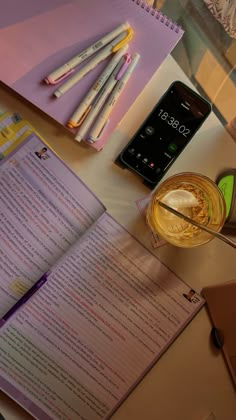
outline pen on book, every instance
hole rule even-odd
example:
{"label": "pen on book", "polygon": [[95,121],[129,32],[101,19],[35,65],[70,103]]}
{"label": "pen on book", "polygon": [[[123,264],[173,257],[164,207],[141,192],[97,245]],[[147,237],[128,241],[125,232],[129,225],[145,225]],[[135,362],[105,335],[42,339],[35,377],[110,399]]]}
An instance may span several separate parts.
{"label": "pen on book", "polygon": [[5,315],[4,314],[0,320],[0,329],[8,319],[14,314],[15,314],[18,309],[24,304],[33,296],[35,292],[39,290],[47,280],[48,278],[49,272],[47,272],[21,297]]}
{"label": "pen on book", "polygon": [[56,84],[67,77],[75,71],[74,68],[106,45],[115,38],[122,32],[129,29],[129,23],[127,22],[120,25],[110,32],[85,49],[62,65],[50,73],[44,80],[48,84]]}
{"label": "pen on book", "polygon": [[98,141],[100,137],[109,120],[108,118],[121,94],[125,86],[132,74],[140,58],[140,55],[136,53],[133,56],[130,64],[128,68],[119,80],[102,111],[91,131],[88,139],[92,142]]}
{"label": "pen on book", "polygon": [[98,114],[111,92],[118,81],[117,77],[121,71],[125,71],[126,67],[129,65],[130,59],[130,54],[125,54],[120,61],[104,86],[98,95],[91,107],[91,109],[86,118],[80,127],[75,138],[75,140],[80,142],[84,137],[87,132],[93,123]]}
{"label": "pen on book", "polygon": [[117,65],[121,58],[124,54],[128,47],[128,43],[126,45],[117,51],[97,80],[95,82],[92,87],[83,99],[76,110],[74,112],[67,124],[68,128],[74,128],[80,126],[83,121],[81,118],[86,116],[89,110],[90,105],[105,83]]}
{"label": "pen on book", "polygon": [[90,71],[95,68],[98,64],[104,60],[110,55],[118,50],[122,47],[127,43],[127,37],[124,37],[124,32],[121,34],[105,47],[94,57],[89,61],[73,76],[59,87],[53,94],[58,98],[64,94],[69,90],[77,83]]}

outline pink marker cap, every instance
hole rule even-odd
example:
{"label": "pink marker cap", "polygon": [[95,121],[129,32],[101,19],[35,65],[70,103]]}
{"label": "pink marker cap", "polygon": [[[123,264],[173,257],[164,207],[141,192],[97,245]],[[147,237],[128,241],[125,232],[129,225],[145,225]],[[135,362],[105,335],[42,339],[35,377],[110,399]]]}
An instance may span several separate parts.
{"label": "pink marker cap", "polygon": [[124,58],[124,63],[118,72],[115,78],[116,80],[120,80],[125,72],[131,61],[131,55],[128,53],[127,53],[123,56]]}
{"label": "pink marker cap", "polygon": [[54,80],[50,78],[52,77],[48,76],[43,80],[48,84],[55,85],[60,82],[66,78],[76,70],[72,69],[70,70],[66,73],[62,75],[62,76],[55,80]]}

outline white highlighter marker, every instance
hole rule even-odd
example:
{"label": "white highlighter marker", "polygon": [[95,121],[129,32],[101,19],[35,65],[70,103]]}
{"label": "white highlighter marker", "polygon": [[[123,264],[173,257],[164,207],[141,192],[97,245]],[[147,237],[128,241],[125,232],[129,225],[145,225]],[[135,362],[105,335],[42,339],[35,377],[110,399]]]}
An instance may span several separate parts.
{"label": "white highlighter marker", "polygon": [[89,112],[79,129],[75,138],[76,141],[80,142],[85,136],[87,132],[93,123],[99,112],[110,94],[114,87],[118,82],[118,76],[121,71],[126,68],[129,63],[130,59],[130,54],[125,54],[127,55],[123,56],[115,69],[112,73],[108,80],[96,99]]}
{"label": "white highlighter marker", "polygon": [[78,71],[68,80],[57,89],[57,90],[52,94],[58,98],[60,97],[73,87],[76,84],[90,71],[94,69],[98,64],[104,60],[110,55],[114,52],[114,48],[124,39],[124,33],[121,33],[120,35],[111,42],[89,61]]}
{"label": "white highlighter marker", "polygon": [[90,133],[89,138],[90,142],[98,141],[104,129],[108,123],[108,119],[117,101],[125,86],[132,74],[140,58],[140,54],[135,53],[132,58],[131,63],[115,87],[107,103],[101,113]]}
{"label": "white highlighter marker", "polygon": [[128,43],[126,45],[116,52],[104,70],[100,75],[82,101],[74,112],[67,124],[68,128],[73,128],[77,127],[81,124],[81,120],[84,116],[92,102],[101,89],[108,79],[112,72],[115,68],[128,47]]}
{"label": "white highlighter marker", "polygon": [[74,68],[106,45],[115,38],[122,32],[130,28],[129,23],[127,22],[122,24],[115,28],[115,29],[98,40],[93,44],[72,58],[67,62],[53,71],[44,79],[47,84],[56,84],[67,77],[74,72]]}

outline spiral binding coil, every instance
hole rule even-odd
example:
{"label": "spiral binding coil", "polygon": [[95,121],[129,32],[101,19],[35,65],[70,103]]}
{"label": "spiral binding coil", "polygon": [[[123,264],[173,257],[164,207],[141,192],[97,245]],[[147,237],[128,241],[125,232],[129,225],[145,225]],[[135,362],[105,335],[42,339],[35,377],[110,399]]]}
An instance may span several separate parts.
{"label": "spiral binding coil", "polygon": [[175,22],[174,22],[164,14],[153,7],[149,5],[143,0],[132,0],[132,1],[143,9],[155,18],[159,20],[160,20],[160,22],[164,24],[172,30],[174,30],[177,34],[181,28],[182,27]]}

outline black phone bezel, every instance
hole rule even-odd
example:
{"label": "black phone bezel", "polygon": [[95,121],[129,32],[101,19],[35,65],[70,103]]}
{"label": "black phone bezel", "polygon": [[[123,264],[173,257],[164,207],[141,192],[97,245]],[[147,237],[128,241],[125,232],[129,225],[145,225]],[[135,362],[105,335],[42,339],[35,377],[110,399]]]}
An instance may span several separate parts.
{"label": "black phone bezel", "polygon": [[[130,170],[137,175],[143,179],[143,183],[152,189],[156,186],[165,175],[176,160],[179,156],[184,150],[209,115],[212,109],[210,103],[204,98],[188,86],[183,83],[184,82],[179,81],[175,81],[171,83],[171,84],[152,109],[143,122],[139,127],[134,134],[131,139],[122,150],[116,158],[115,163],[121,167],[121,168]],[[196,129],[191,136],[184,146],[170,163],[166,170],[162,171],[157,176],[157,180],[153,181],[149,179],[143,174],[121,158],[123,154],[132,143],[135,139],[137,135],[156,109],[162,102],[169,93],[170,91],[176,84],[180,84],[185,90],[187,96],[191,97],[191,101],[197,100],[206,105],[207,110],[201,123]]]}

